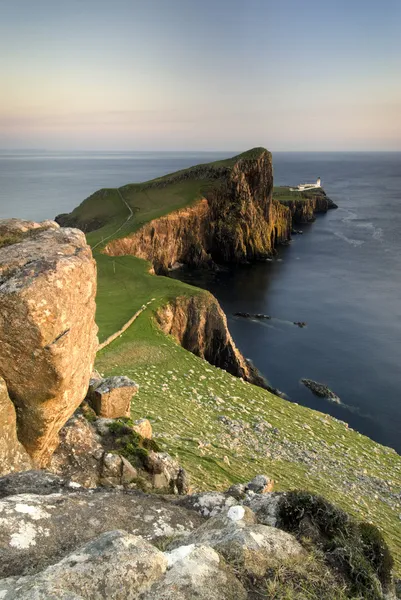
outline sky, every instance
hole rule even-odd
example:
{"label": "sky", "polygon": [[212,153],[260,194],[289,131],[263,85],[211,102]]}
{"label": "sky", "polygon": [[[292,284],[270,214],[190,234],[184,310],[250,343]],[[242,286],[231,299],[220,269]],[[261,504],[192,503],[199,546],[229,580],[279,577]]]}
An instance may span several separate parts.
{"label": "sky", "polygon": [[0,148],[131,150],[237,150],[263,145],[272,150],[401,150],[401,0],[291,0],[0,0]]}

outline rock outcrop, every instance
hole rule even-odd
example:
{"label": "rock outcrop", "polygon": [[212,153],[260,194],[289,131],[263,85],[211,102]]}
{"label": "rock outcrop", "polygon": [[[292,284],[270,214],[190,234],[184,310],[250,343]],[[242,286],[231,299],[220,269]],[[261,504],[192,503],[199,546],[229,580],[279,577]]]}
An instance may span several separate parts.
{"label": "rock outcrop", "polygon": [[[381,535],[374,526],[357,522],[322,498],[305,492],[291,492],[276,494],[254,492],[251,487],[261,490],[268,477],[258,476],[246,484],[235,484],[226,494],[207,493],[181,498],[178,502],[172,498],[125,492],[73,490],[63,481],[56,493],[49,493],[49,475],[37,476],[35,491],[39,492],[42,482],[46,496],[38,493],[13,495],[0,500],[0,597],[4,600],[191,600],[251,600],[266,596],[266,590],[272,590],[281,597],[298,597],[297,591],[306,590],[310,599],[355,598],[378,600],[395,597],[391,557]],[[266,511],[261,510],[262,505],[274,507],[275,523],[265,524]],[[205,518],[198,515],[199,507],[215,508]],[[51,481],[51,489],[56,490],[57,481]],[[240,500],[230,494],[240,491]],[[14,488],[7,476],[9,491]],[[22,473],[14,489],[19,489]]]}
{"label": "rock outcrop", "polygon": [[262,387],[267,387],[267,383],[254,367],[246,361],[235,345],[228,328],[226,316],[213,294],[206,292],[192,296],[180,296],[171,301],[166,305],[157,310],[156,319],[163,332],[173,336],[185,349],[236,376]]}
{"label": "rock outcrop", "polygon": [[15,471],[23,471],[31,468],[31,461],[29,456],[22,445],[17,438],[16,417],[15,408],[8,395],[7,387],[1,376],[0,378],[0,476]]}
{"label": "rock outcrop", "polygon": [[284,206],[290,210],[293,224],[299,224],[311,222],[315,220],[315,214],[322,213],[326,213],[328,210],[337,208],[337,206],[326,194],[323,189],[320,189],[302,193],[300,198],[294,197],[294,200],[286,200]]}
{"label": "rock outcrop", "polygon": [[0,501],[1,516],[0,541],[0,577],[19,576],[38,572],[84,544],[109,531],[123,530],[131,534],[140,536],[149,541],[155,541],[187,534],[204,522],[195,512],[176,506],[155,496],[148,496],[141,493],[104,490],[100,489],[95,491],[82,490],[44,495],[24,494],[5,498]]}
{"label": "rock outcrop", "polygon": [[66,424],[60,431],[60,443],[48,466],[48,470],[58,476],[72,481],[86,488],[104,487],[138,489],[149,491],[159,490],[174,494],[188,493],[189,487],[188,476],[179,463],[168,454],[161,451],[156,442],[152,438],[151,424],[146,418],[133,423],[130,419],[115,419],[97,418],[85,409],[85,414],[91,419],[91,423],[83,415],[80,409]]}
{"label": "rock outcrop", "polygon": [[54,222],[39,224],[15,220],[0,221],[0,362],[0,374],[4,379],[17,412],[18,437],[35,463],[41,466],[48,462],[58,442],[58,432],[85,396],[98,344],[95,320],[96,266],[82,231],[62,229]]}
{"label": "rock outcrop", "polygon": [[[156,273],[166,273],[176,262],[194,266],[224,262],[235,263],[262,259],[272,254],[278,243],[289,239],[291,230],[291,217],[289,209],[272,199],[273,182],[272,159],[271,154],[263,149],[258,149],[253,158],[238,158],[232,168],[221,169],[215,183],[204,192],[204,197],[195,204],[149,222],[132,235],[109,242],[103,251],[110,255],[121,255],[132,254],[151,261]],[[194,170],[197,178],[202,177],[202,165]],[[211,176],[209,167],[205,166],[203,175],[205,179]],[[172,174],[171,181],[175,180]]]}

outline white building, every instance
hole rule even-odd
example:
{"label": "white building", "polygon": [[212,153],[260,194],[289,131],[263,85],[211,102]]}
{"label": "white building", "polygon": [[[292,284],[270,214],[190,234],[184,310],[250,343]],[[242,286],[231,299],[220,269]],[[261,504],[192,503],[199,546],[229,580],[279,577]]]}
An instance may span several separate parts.
{"label": "white building", "polygon": [[300,184],[295,188],[290,188],[290,191],[305,191],[321,187],[321,179],[322,178],[318,177],[316,183],[306,183]]}

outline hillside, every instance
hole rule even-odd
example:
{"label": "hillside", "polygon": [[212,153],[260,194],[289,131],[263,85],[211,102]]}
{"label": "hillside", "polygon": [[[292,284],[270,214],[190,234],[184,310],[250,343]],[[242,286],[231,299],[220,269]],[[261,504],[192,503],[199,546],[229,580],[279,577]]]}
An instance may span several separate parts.
{"label": "hillside", "polygon": [[[228,261],[261,259],[271,254],[278,243],[289,238],[292,222],[287,197],[278,198],[274,190],[270,154],[263,149],[256,149],[229,160],[195,167],[145,183],[96,192],[69,215],[57,218],[60,223],[80,227],[86,232],[98,266],[97,322],[101,342],[120,329],[142,306],[146,307],[124,334],[98,353],[96,365],[103,375],[123,374],[133,378],[141,386],[132,406],[133,417],[149,417],[156,435],[171,454],[176,455],[190,474],[196,489],[220,489],[260,472],[265,472],[278,481],[277,490],[305,489],[322,494],[358,518],[374,523],[380,528],[394,553],[397,570],[401,573],[401,534],[400,519],[401,458],[391,449],[382,447],[333,418],[286,401],[213,366],[186,350],[172,336],[164,334],[156,320],[168,310],[176,314],[177,298],[184,303],[194,296],[202,297],[205,310],[196,323],[208,321],[213,300],[206,292],[166,277],[152,275],[153,270],[164,273],[177,262],[213,264],[224,258]],[[185,237],[196,223],[197,239]],[[308,218],[318,207],[308,200]]]}

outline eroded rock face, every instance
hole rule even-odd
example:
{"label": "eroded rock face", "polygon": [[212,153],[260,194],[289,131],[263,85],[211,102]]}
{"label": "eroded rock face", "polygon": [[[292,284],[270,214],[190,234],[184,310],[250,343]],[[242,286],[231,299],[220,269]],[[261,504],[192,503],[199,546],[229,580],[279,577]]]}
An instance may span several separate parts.
{"label": "eroded rock face", "polygon": [[0,376],[0,476],[15,471],[24,471],[31,468],[31,461],[29,456],[22,445],[17,438],[16,417],[15,408],[9,397],[6,385],[3,379]]}
{"label": "eroded rock face", "polygon": [[168,304],[158,309],[156,316],[157,321],[163,332],[173,336],[185,349],[206,360],[210,363],[252,383],[265,387],[265,382],[262,376],[244,358],[237,348],[228,329],[226,317],[217,300],[210,294],[206,292],[191,297],[183,296],[176,298]]}
{"label": "eroded rock face", "polygon": [[85,396],[98,344],[95,320],[96,265],[82,232],[71,229],[62,229],[52,222],[41,224],[12,220],[11,226],[8,222],[0,222],[0,231],[7,244],[0,247],[0,374],[4,379],[17,412],[19,438],[36,464],[42,466],[48,462],[58,442],[58,432]]}
{"label": "eroded rock face", "polygon": [[66,494],[52,494],[48,495],[24,494],[5,498],[0,501],[0,577],[18,576],[37,572],[89,541],[110,530],[123,530],[131,534],[140,536],[149,541],[187,534],[202,523],[202,519],[196,513],[170,504],[155,497],[133,492],[101,490],[94,492],[83,490]]}
{"label": "eroded rock face", "polygon": [[[216,182],[195,205],[173,212],[166,216],[152,221],[130,236],[109,242],[105,248],[105,252],[111,255],[133,254],[151,261],[156,273],[165,273],[177,263],[197,266],[223,262],[235,263],[259,259],[271,255],[278,243],[289,240],[291,229],[291,214],[289,209],[272,199],[273,179],[272,158],[270,152],[260,148],[256,156],[252,159],[239,156],[232,168],[225,168],[211,175],[209,167],[200,165],[197,169],[196,177],[204,178],[215,177]],[[173,182],[182,175],[178,173],[171,176]]]}

